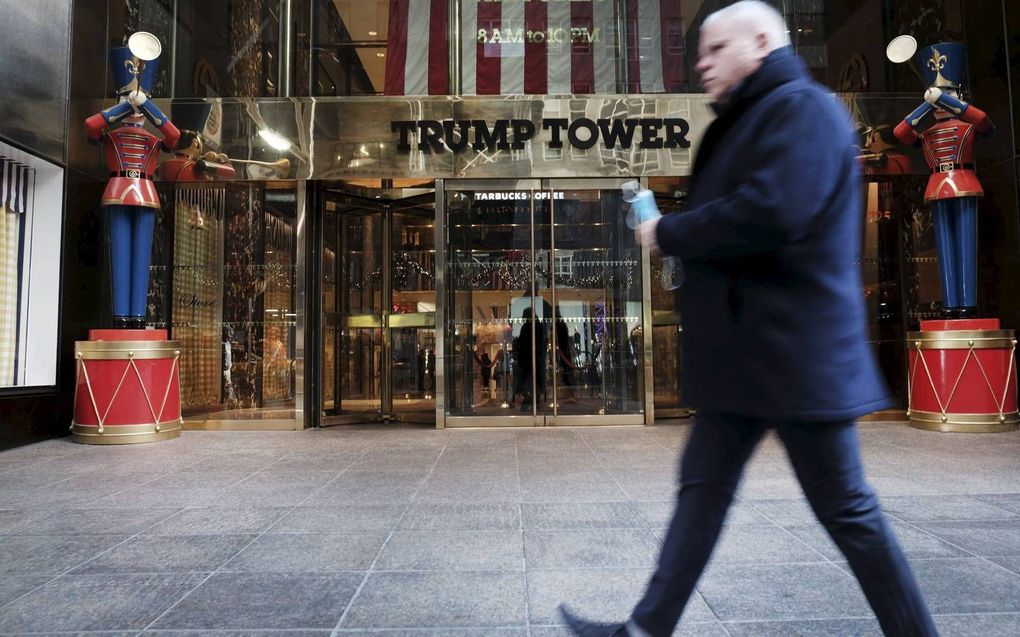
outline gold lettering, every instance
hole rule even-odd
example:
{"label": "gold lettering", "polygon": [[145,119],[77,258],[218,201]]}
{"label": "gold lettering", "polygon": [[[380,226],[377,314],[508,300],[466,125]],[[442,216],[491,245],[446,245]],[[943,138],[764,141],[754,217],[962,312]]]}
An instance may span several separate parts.
{"label": "gold lettering", "polygon": [[488,34],[486,29],[479,29],[478,32],[477,41],[480,43],[487,43],[488,39]]}
{"label": "gold lettering", "polygon": [[550,42],[561,43],[565,41],[566,31],[562,28],[550,29],[548,38]]}
{"label": "gold lettering", "polygon": [[501,34],[500,29],[494,28],[492,31],[492,35],[488,43],[496,44],[497,43],[502,43],[503,40]]}

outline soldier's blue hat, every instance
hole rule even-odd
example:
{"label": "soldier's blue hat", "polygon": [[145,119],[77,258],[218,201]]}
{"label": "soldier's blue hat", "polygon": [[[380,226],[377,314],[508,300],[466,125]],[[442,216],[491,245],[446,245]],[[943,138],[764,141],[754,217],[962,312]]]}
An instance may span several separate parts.
{"label": "soldier's blue hat", "polygon": [[966,71],[966,48],[963,43],[955,42],[944,42],[920,48],[913,58],[914,63],[926,83],[931,87],[960,89],[963,84]]}
{"label": "soldier's blue hat", "polygon": [[182,131],[187,130],[201,133],[204,129],[212,108],[212,104],[204,101],[184,100],[174,100],[172,104],[170,117],[176,126]]}
{"label": "soldier's blue hat", "polygon": [[132,68],[134,64],[138,64],[140,68],[139,77],[139,87],[146,95],[150,95],[158,68],[158,59],[144,61],[134,58],[128,47],[117,47],[111,49],[109,55],[117,95],[125,94],[134,89]]}

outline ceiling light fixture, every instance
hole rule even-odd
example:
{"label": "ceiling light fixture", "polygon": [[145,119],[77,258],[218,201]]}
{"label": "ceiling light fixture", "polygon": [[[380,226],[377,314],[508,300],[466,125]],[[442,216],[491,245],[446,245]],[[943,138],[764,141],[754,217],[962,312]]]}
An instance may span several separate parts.
{"label": "ceiling light fixture", "polygon": [[291,145],[291,142],[272,130],[263,128],[258,133],[261,138],[274,149],[280,151],[285,151],[289,149]]}

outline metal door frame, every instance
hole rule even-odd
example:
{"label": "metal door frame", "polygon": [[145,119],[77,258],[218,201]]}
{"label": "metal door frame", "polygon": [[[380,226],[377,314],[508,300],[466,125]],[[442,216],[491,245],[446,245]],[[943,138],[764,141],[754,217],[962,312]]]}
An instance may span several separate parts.
{"label": "metal door frame", "polygon": [[[444,355],[437,355],[437,390],[436,417],[437,427],[504,427],[652,425],[654,416],[654,385],[648,381],[652,372],[650,269],[650,252],[642,245],[640,249],[642,280],[642,320],[644,347],[644,403],[641,413],[608,415],[567,415],[534,413],[530,415],[484,416],[451,416],[446,413],[446,380],[445,376],[447,289],[445,272],[447,258],[446,221],[447,217],[446,202],[448,192],[484,190],[510,191],[519,190],[547,190],[564,189],[615,190],[631,178],[568,178],[485,179],[436,180],[436,297],[436,350]],[[533,297],[537,291],[535,285],[535,206],[532,198],[530,213],[531,292]],[[555,226],[556,200],[551,199],[550,225]],[[553,361],[553,399],[555,403],[558,379]],[[552,302],[555,308],[556,294],[555,275],[551,279]],[[550,252],[555,251],[555,231],[550,238]]]}
{"label": "metal door frame", "polygon": [[[378,411],[373,410],[357,413],[320,415],[320,426],[396,421],[402,420],[393,408],[393,370],[390,358],[392,347],[391,330],[412,327],[436,327],[436,316],[432,313],[392,314],[392,298],[393,252],[392,240],[393,218],[395,214],[407,213],[397,205],[400,200],[374,200],[352,193],[345,194],[365,200],[363,207],[347,212],[338,210],[330,212],[338,218],[339,243],[337,265],[342,275],[344,260],[340,254],[345,244],[343,218],[357,216],[376,216],[380,217],[381,247],[381,279],[379,312],[355,314],[349,313],[344,293],[344,276],[338,276],[336,289],[335,318],[338,331],[336,348],[343,342],[343,331],[350,329],[380,329],[380,403]],[[334,390],[334,409],[342,407],[344,398],[341,391],[342,358],[339,354],[335,357]],[[323,327],[327,316],[320,310],[318,314],[318,348],[324,347]],[[437,359],[436,398],[438,404],[438,363]]]}

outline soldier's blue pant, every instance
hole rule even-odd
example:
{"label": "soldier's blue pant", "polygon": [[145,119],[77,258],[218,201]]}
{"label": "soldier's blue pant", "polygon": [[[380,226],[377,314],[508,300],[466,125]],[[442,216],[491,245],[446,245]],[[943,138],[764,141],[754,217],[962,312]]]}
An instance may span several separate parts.
{"label": "soldier's blue pant", "polygon": [[131,317],[142,318],[146,317],[149,273],[154,225],[156,212],[155,208],[136,206],[107,206],[110,241],[112,279],[113,311],[114,317]]}
{"label": "soldier's blue pant", "polygon": [[646,632],[655,637],[671,635],[714,548],[747,460],[768,428],[775,427],[792,463],[793,468],[813,511],[847,559],[885,635],[914,636],[937,635],[932,619],[904,556],[879,507],[878,499],[864,479],[854,422],[820,423],[794,422],[773,422],[733,415],[700,412],[683,455],[677,506],[662,547],[657,567],[643,597],[633,611],[632,620]]}
{"label": "soldier's blue pant", "polygon": [[977,282],[977,215],[978,197],[961,197],[933,201],[931,205],[934,221],[944,308],[975,308],[977,304],[976,292]]}

